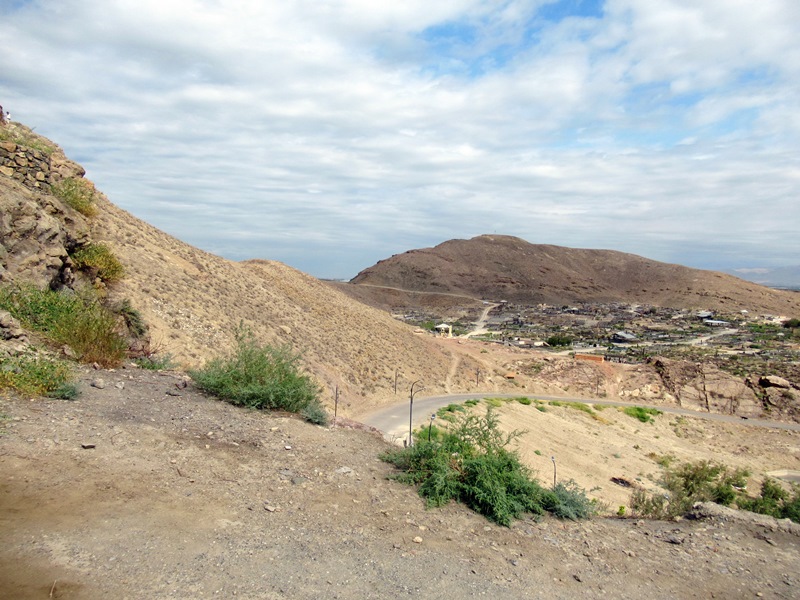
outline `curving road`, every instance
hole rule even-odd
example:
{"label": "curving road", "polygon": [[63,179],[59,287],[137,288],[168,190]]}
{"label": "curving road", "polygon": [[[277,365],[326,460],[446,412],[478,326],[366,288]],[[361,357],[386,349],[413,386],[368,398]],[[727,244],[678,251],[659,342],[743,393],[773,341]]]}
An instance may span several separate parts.
{"label": "curving road", "polygon": [[[480,399],[489,397],[515,398],[525,395],[520,393],[512,394],[487,392],[481,393],[457,394],[415,398],[412,407],[408,399],[397,403],[361,417],[361,421],[380,430],[390,440],[408,439],[409,415],[412,408],[412,423],[414,428],[418,428],[429,423],[433,414],[439,409],[451,403],[457,403],[472,399]],[[800,431],[800,424],[770,421],[759,419],[744,419],[740,417],[715,413],[698,412],[678,407],[597,399],[576,398],[533,394],[528,397],[549,401],[555,401],[614,406],[639,406],[656,409],[663,412],[715,421],[733,423],[748,426],[763,427],[793,431]]]}

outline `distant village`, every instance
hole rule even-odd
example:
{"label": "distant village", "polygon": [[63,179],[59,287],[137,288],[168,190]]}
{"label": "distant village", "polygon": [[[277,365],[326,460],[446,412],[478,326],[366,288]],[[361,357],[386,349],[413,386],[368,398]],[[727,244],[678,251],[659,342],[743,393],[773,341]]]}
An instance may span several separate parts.
{"label": "distant village", "polygon": [[[561,306],[545,305],[527,306],[501,301],[493,303],[485,323],[484,332],[471,338],[521,348],[537,349],[615,362],[642,362],[652,355],[692,358],[712,356],[733,372],[738,371],[742,360],[793,364],[796,369],[800,358],[800,329],[798,319],[779,315],[753,314],[746,310],[733,314],[721,314],[710,311],[693,311],[641,305],[628,305],[619,303]],[[405,314],[400,318],[438,335],[464,336],[471,332],[480,315],[475,309],[462,309],[460,317],[448,321],[446,316],[421,313]]]}

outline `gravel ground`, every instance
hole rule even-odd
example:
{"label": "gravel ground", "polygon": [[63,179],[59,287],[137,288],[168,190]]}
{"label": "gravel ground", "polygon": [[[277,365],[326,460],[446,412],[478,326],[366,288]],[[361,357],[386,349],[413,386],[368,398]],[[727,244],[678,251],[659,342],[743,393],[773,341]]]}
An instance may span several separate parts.
{"label": "gravel ground", "polygon": [[458,505],[427,511],[413,489],[386,479],[393,469],[376,458],[386,445],[381,436],[349,422],[334,429],[313,426],[289,416],[238,409],[197,392],[182,374],[124,369],[82,372],[80,398],[75,402],[10,397],[0,401],[0,466],[0,517],[4,541],[0,550],[0,598],[179,599],[202,598],[345,598],[592,598],[800,598],[800,534],[796,525],[718,508],[701,510],[697,518],[673,522],[602,518],[580,523],[522,519],[509,528],[498,527]]}

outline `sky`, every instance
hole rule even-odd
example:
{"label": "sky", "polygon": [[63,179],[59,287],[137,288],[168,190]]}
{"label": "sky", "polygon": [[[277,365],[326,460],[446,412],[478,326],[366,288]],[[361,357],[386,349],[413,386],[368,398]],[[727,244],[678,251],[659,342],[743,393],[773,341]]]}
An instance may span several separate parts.
{"label": "sky", "polygon": [[115,204],[185,242],[233,260],[260,258],[280,261],[319,278],[347,278],[393,254],[484,234],[514,235],[533,243],[617,250],[709,270],[800,265],[800,1],[789,0],[395,0],[0,0],[0,102],[14,119],[57,142]]}

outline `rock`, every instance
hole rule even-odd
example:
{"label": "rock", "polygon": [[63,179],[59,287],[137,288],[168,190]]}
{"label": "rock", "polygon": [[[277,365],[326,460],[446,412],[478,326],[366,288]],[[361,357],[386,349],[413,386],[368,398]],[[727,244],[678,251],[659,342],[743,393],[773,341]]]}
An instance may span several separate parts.
{"label": "rock", "polygon": [[773,387],[784,389],[790,389],[794,386],[787,380],[781,377],[773,375],[769,375],[767,376],[761,376],[758,381],[758,385],[764,388],[768,388]]}
{"label": "rock", "polygon": [[81,446],[82,449],[93,449],[97,446],[95,444],[91,443],[82,443]]}
{"label": "rock", "polygon": [[352,469],[346,466],[343,466],[337,469],[336,469],[335,473],[343,475],[350,475],[354,472],[353,471]]}
{"label": "rock", "polygon": [[90,383],[90,386],[99,389],[105,389],[106,385],[106,382],[101,378],[95,378],[97,379],[93,379]]}
{"label": "rock", "polygon": [[415,536],[412,541],[415,543],[420,544],[423,542],[423,538],[419,536]]}

